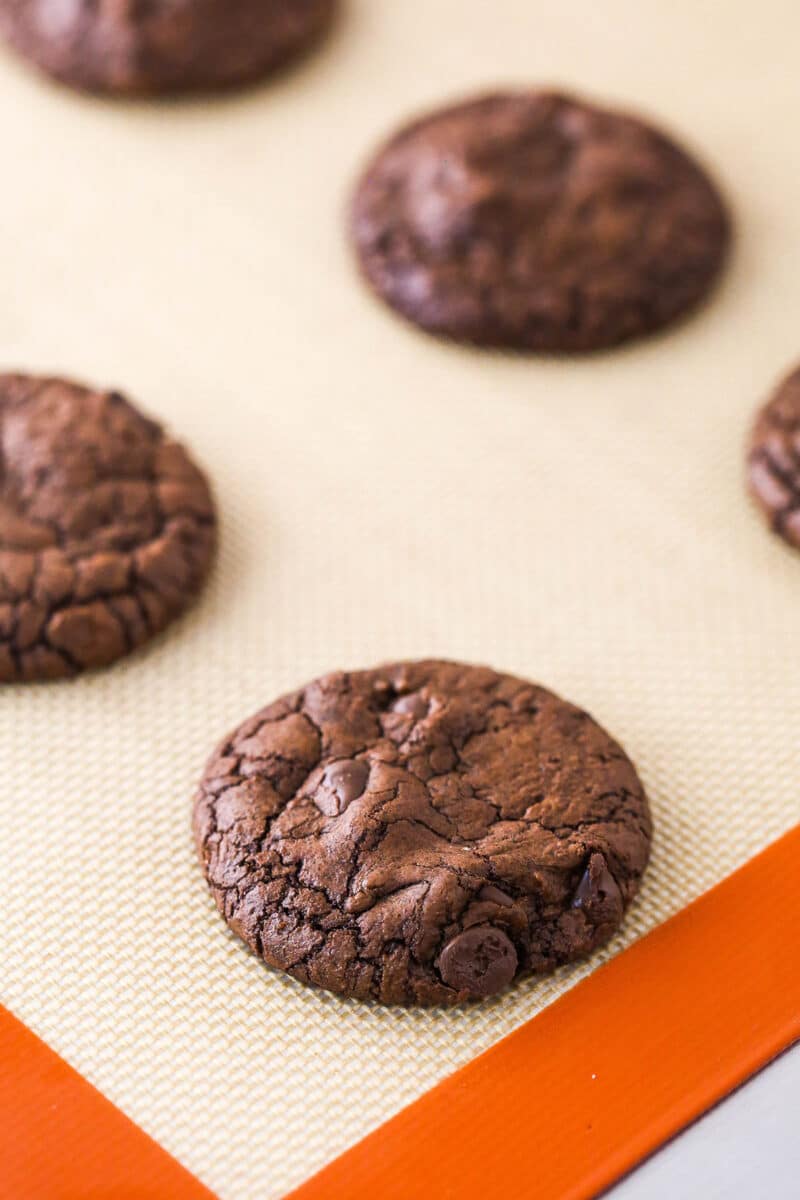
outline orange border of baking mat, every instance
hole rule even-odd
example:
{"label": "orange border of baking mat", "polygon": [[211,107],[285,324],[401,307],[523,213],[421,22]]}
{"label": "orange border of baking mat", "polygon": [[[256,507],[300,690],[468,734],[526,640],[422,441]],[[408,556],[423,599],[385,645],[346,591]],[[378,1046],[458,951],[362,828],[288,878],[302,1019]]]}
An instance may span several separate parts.
{"label": "orange border of baking mat", "polygon": [[212,1193],[9,1012],[0,1005],[0,1200],[214,1200]]}
{"label": "orange border of baking mat", "polygon": [[[685,909],[605,965],[531,1021],[449,1078],[292,1193],[292,1200],[406,1200],[413,1194],[452,1200],[468,1195],[488,1200],[511,1194],[518,1200],[585,1200],[608,1186],[800,1037],[800,960],[785,951],[785,931],[800,925],[800,826]],[[0,1005],[0,1200],[214,1200],[211,1193],[13,1016]]]}
{"label": "orange border of baking mat", "polygon": [[290,1194],[292,1200],[403,1200],[415,1195],[445,1200],[514,1198],[518,1200],[583,1200],[598,1194],[800,1037],[800,959],[786,944],[787,932],[800,928],[800,826],[593,974],[531,1021],[454,1074]]}

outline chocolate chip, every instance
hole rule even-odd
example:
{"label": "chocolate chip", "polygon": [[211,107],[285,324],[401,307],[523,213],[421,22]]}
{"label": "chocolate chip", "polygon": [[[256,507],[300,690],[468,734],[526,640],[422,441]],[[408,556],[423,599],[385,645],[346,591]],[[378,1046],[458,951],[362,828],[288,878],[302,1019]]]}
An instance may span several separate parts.
{"label": "chocolate chip", "polygon": [[481,925],[467,930],[453,937],[442,950],[439,961],[439,971],[444,982],[456,991],[468,993],[471,997],[482,998],[498,993],[511,982],[517,970],[518,958],[514,945],[504,932],[489,925]]}
{"label": "chocolate chip", "polygon": [[596,924],[604,924],[610,921],[616,921],[623,908],[621,894],[618,886],[607,866],[604,856],[599,853],[593,853],[573,898],[573,907],[584,911],[589,919]]}
{"label": "chocolate chip", "polygon": [[514,905],[514,899],[505,892],[493,885],[488,885],[483,887],[478,894],[478,898],[483,901],[494,903],[506,907]]}
{"label": "chocolate chip", "polygon": [[392,710],[394,713],[411,716],[416,721],[421,720],[428,713],[428,702],[418,693],[401,696],[392,706]]}
{"label": "chocolate chip", "polygon": [[369,773],[369,764],[360,760],[341,760],[334,763],[326,769],[323,782],[323,787],[316,799],[318,807],[328,816],[339,815],[356,799],[364,793]]}

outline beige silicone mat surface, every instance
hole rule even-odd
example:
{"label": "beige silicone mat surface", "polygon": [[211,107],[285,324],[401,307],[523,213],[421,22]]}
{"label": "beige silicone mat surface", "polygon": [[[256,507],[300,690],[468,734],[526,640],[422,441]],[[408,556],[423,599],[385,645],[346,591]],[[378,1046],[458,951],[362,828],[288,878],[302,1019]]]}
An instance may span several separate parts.
{"label": "beige silicone mat surface", "polygon": [[[800,558],[769,536],[743,495],[741,449],[752,410],[800,352],[800,141],[797,136],[799,14],[794,0],[541,3],[523,0],[350,0],[325,51],[273,85],[221,101],[133,105],[88,101],[40,82],[9,57],[0,58],[1,236],[0,357],[4,366],[59,370],[124,389],[189,442],[215,482],[224,533],[215,579],[196,610],[145,654],[74,684],[7,688],[0,695],[0,999],[226,1200],[270,1200],[571,987],[595,962],[465,1012],[405,1012],[340,1002],[268,972],[228,934],[207,897],[189,838],[192,787],[215,740],[257,706],[322,671],[407,656],[440,655],[480,661],[542,681],[593,711],[623,742],[641,769],[658,821],[655,854],[641,897],[610,954],[654,926],[800,819],[797,771],[800,706]],[[653,115],[689,142],[717,174],[737,215],[738,246],[722,287],[704,312],[667,335],[620,352],[574,361],[519,360],[442,345],[410,329],[375,304],[358,283],[342,232],[345,197],[367,151],[399,120],[430,104],[504,81],[560,84]]]}

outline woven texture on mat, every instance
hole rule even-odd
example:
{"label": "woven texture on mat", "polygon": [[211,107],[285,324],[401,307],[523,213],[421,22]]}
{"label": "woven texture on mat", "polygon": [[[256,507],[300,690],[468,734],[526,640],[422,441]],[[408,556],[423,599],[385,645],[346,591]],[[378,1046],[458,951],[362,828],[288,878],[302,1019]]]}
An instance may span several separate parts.
{"label": "woven texture on mat", "polygon": [[[74,684],[5,689],[0,696],[3,862],[0,871],[0,999],[226,1200],[270,1200],[544,1006],[596,965],[589,963],[465,1012],[404,1012],[336,1001],[268,972],[229,935],[209,902],[189,841],[190,796],[207,754],[220,736],[261,703],[327,669],[430,654],[480,661],[541,681],[588,708],[627,746],[650,792],[658,831],[651,871],[613,952],[683,906],[799,819],[796,767],[800,694],[800,559],[769,536],[743,496],[741,448],[752,409],[800,351],[800,146],[795,135],[797,6],[701,2],[532,5],[525,0],[351,0],[329,45],[296,73],[243,97],[160,106],[95,103],[41,84],[9,59],[0,59],[0,122],[7,176],[0,197],[4,271],[0,307],[3,364],[57,369],[124,388],[189,442],[214,479],[223,520],[222,550],[213,584],[193,613],[145,654]],[[711,306],[670,334],[620,352],[578,361],[524,361],[436,344],[382,311],[359,285],[341,234],[348,185],[376,139],[418,107],[503,80],[560,82],[654,115],[687,139],[717,173],[734,207],[740,232],[731,267]]]}

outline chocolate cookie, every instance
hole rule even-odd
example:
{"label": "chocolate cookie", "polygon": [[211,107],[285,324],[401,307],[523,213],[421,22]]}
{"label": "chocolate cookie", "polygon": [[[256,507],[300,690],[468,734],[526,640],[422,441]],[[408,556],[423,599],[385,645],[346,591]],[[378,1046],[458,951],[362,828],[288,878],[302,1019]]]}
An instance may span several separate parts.
{"label": "chocolate cookie", "polygon": [[95,391],[64,380],[0,374],[0,681],[41,680],[67,676],[112,662],[145,642],[187,606],[207,576],[215,541],[214,507],[205,479],[182,447],[116,393]]}
{"label": "chocolate cookie", "polygon": [[333,12],[335,0],[0,0],[0,32],[14,47],[48,73],[71,86],[92,91],[126,94],[141,94],[226,87],[251,81],[278,67],[310,45],[325,28]]}
{"label": "chocolate cookie", "polygon": [[324,677],[266,707],[227,737],[209,762],[194,807],[194,829],[203,867],[218,907],[231,927],[265,961],[308,983],[348,996],[391,1004],[448,1005],[495,994],[526,972],[546,972],[599,946],[617,929],[648,861],[651,827],[648,804],[634,768],[619,746],[588,715],[540,687],[486,668],[425,660]]}
{"label": "chocolate cookie", "polygon": [[635,118],[594,107],[565,95],[537,91],[490,95],[442,110],[406,126],[381,149],[368,168],[356,192],[351,219],[352,235],[364,274],[377,293],[403,315],[429,331],[472,343],[532,351],[585,351],[609,346],[658,329],[691,308],[706,294],[722,264],[729,241],[729,223],[721,198],[701,168],[667,137]]}
{"label": "chocolate cookie", "polygon": [[748,480],[751,493],[765,514],[772,529],[791,545],[800,549],[800,368],[796,368],[779,386],[757,417],[751,434],[748,457]]}

